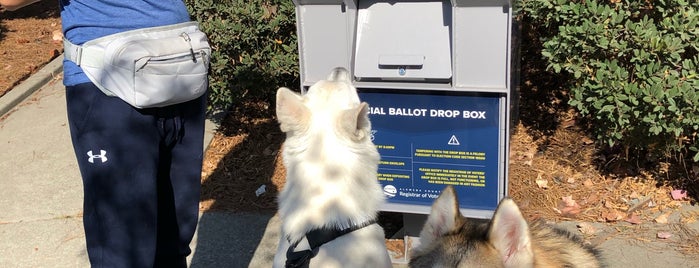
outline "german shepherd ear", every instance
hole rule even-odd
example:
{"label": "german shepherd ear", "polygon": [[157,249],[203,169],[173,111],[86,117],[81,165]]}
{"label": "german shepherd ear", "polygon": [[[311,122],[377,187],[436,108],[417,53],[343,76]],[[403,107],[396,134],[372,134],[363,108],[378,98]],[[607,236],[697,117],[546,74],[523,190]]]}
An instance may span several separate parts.
{"label": "german shepherd ear", "polygon": [[442,236],[457,228],[457,223],[462,216],[459,210],[457,197],[454,188],[448,185],[434,202],[431,208],[431,211],[420,233],[420,247],[425,247],[431,244]]}
{"label": "german shepherd ear", "polygon": [[528,224],[523,217],[517,205],[510,198],[504,198],[501,202],[494,214],[488,233],[489,240],[499,253],[506,267],[533,267],[533,254]]}
{"label": "german shepherd ear", "polygon": [[307,107],[303,104],[301,95],[292,91],[284,86],[278,89],[276,96],[276,111],[277,119],[280,124],[280,128],[282,132],[286,132],[303,129],[307,126],[310,116],[310,112]]}
{"label": "german shepherd ear", "polygon": [[364,139],[369,133],[371,126],[368,116],[368,105],[366,102],[362,102],[358,106],[348,110],[343,111],[341,116],[340,122],[340,126],[343,131],[350,136],[353,140],[358,141]]}

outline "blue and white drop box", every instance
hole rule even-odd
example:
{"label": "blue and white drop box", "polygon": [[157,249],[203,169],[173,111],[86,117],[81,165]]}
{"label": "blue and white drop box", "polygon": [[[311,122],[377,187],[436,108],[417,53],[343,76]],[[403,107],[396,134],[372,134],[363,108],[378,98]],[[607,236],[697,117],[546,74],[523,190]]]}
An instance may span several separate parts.
{"label": "blue and white drop box", "polygon": [[354,85],[359,89],[361,100],[369,102],[374,141],[381,155],[378,178],[387,197],[387,204],[381,209],[388,211],[422,215],[428,214],[434,200],[446,185],[453,185],[457,192],[462,213],[468,217],[489,218],[502,198],[507,194],[508,150],[512,103],[515,98],[512,49],[512,8],[510,0],[383,1],[372,0],[295,0],[302,91],[322,79],[335,67],[345,67],[352,73]]}

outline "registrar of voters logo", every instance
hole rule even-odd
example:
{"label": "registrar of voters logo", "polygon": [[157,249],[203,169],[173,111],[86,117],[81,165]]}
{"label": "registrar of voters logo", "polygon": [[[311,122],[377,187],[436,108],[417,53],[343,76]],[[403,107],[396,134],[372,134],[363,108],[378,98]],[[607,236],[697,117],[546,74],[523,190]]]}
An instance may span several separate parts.
{"label": "registrar of voters logo", "polygon": [[383,187],[384,194],[388,197],[391,198],[396,196],[397,192],[397,190],[395,186],[391,185],[387,185]]}

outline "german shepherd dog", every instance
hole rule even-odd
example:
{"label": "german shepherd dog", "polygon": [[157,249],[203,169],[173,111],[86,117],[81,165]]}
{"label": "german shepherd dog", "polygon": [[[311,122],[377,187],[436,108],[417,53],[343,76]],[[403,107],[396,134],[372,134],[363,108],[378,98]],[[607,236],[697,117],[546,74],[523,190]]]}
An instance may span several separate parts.
{"label": "german shepherd dog", "polygon": [[360,101],[357,91],[352,85],[348,71],[343,68],[335,68],[327,78],[316,83],[302,96],[286,88],[279,88],[276,98],[276,111],[281,130],[287,134],[283,147],[283,161],[287,171],[285,184],[278,197],[281,236],[273,267],[391,267],[391,262],[385,245],[383,228],[376,223],[379,206],[384,202],[384,194],[376,178],[380,156],[370,137],[371,127],[368,115],[368,104]]}
{"label": "german shepherd dog", "polygon": [[509,198],[503,199],[497,208],[491,221],[464,218],[459,211],[457,198],[453,187],[448,186],[435,201],[430,214],[420,234],[419,244],[411,252],[409,267],[416,267],[602,267],[599,251],[589,246],[584,245],[580,239],[567,231],[554,228],[541,222],[536,222],[530,225],[524,219],[517,205]]}

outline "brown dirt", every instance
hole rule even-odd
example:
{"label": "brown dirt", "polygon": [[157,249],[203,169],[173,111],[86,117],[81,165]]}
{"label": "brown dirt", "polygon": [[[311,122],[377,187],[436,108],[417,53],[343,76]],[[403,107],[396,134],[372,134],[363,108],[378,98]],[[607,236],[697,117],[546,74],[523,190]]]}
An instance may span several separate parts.
{"label": "brown dirt", "polygon": [[[677,207],[697,201],[696,190],[690,199],[675,200],[669,195],[673,188],[687,189],[699,184],[696,174],[699,166],[687,166],[669,161],[650,166],[622,161],[620,156],[601,149],[587,133],[589,128],[566,103],[565,85],[554,79],[558,77],[546,72],[538,60],[536,44],[526,44],[526,37],[522,44],[522,76],[517,123],[513,129],[510,141],[509,176],[509,195],[517,201],[528,218],[543,218],[555,221],[570,219],[613,223],[635,222],[652,222],[660,215],[673,212]],[[222,121],[219,129],[206,153],[202,175],[202,194],[201,209],[243,212],[276,211],[276,195],[283,186],[285,175],[279,152],[284,136],[279,130],[270,104],[253,101],[232,109]],[[50,1],[44,1],[14,12],[0,11],[0,96],[61,53],[63,45],[54,39],[54,34],[60,31],[60,20],[56,4]],[[683,223],[696,221],[699,215],[681,216]],[[262,185],[267,187],[264,194],[257,196],[254,192]],[[692,246],[688,251],[698,252],[699,244],[685,244]]]}
{"label": "brown dirt", "polygon": [[21,81],[31,75],[48,62],[61,54],[63,49],[62,41],[54,41],[54,34],[60,34],[61,30],[60,18],[57,3],[50,1],[42,1],[13,12],[0,10],[0,97]]}
{"label": "brown dirt", "polygon": [[[279,153],[280,146],[284,136],[279,130],[275,120],[271,117],[268,104],[248,103],[228,113],[214,137],[205,155],[202,177],[202,195],[201,210],[209,209],[231,211],[276,211],[276,194],[284,183],[285,171]],[[266,188],[266,192],[258,197],[254,192],[264,184]]]}

